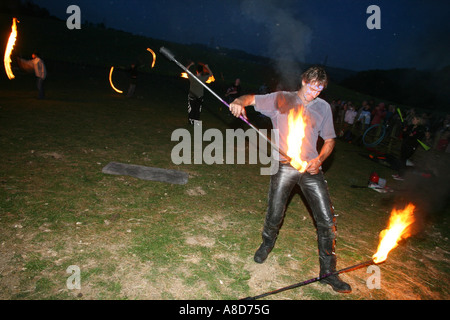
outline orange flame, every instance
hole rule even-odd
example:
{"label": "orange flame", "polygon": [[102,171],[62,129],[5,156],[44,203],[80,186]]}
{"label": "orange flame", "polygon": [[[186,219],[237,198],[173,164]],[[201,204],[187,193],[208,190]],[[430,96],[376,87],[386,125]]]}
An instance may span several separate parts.
{"label": "orange flame", "polygon": [[380,242],[377,251],[372,258],[375,263],[380,263],[386,260],[388,255],[391,250],[398,246],[398,243],[400,240],[408,238],[411,234],[410,226],[415,222],[414,215],[413,215],[415,207],[412,203],[409,203],[404,210],[399,210],[393,209],[389,221],[388,228],[384,230],[380,233]]}
{"label": "orange flame", "polygon": [[112,79],[112,75],[114,68],[114,66],[112,66],[110,70],[109,77],[109,81],[111,86],[115,91],[119,93],[123,93],[123,91],[116,88],[113,84]]}
{"label": "orange flame", "polygon": [[153,58],[153,61],[151,67],[152,68],[154,67],[156,60],[156,55],[154,51],[152,49],[148,48],[147,47],[147,51],[148,51],[152,54]]}
{"label": "orange flame", "polygon": [[[207,79],[206,83],[210,83],[215,81],[215,79],[213,75],[212,75]],[[186,72],[182,72],[184,73],[181,73],[181,77],[184,78],[188,79],[188,74]]]}
{"label": "orange flame", "polygon": [[307,166],[307,162],[300,159],[301,150],[302,144],[302,140],[305,135],[305,130],[306,124],[302,116],[302,110],[295,111],[292,108],[289,113],[288,118],[289,133],[287,137],[287,145],[288,147],[287,154],[291,159],[291,165],[299,171],[304,172]]}
{"label": "orange flame", "polygon": [[11,54],[15,44],[17,36],[17,30],[16,21],[18,22],[16,18],[13,18],[13,22],[12,24],[10,36],[8,41],[7,44],[4,56],[4,64],[5,70],[7,75],[10,80],[14,78],[16,78],[15,77],[11,69],[11,62],[12,62],[11,58]]}

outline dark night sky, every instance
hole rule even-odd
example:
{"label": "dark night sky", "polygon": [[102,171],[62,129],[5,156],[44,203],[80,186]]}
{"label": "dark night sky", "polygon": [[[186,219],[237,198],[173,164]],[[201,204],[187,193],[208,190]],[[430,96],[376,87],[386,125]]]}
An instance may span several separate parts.
{"label": "dark night sky", "polygon": [[[355,70],[403,68],[415,68],[420,69],[439,68],[450,64],[450,25],[448,15],[450,11],[450,0],[324,0],[320,1],[286,0],[160,0],[154,1],[132,0],[35,0],[33,2],[46,9],[53,15],[65,20],[70,16],[66,12],[68,5],[77,4],[81,10],[81,20],[104,24],[109,27],[154,38],[183,43],[198,43],[243,50],[250,53],[276,58],[294,57],[298,60],[310,63],[323,63],[326,58],[327,65]],[[381,11],[381,29],[369,30],[365,24],[370,15],[366,11],[369,5],[378,5]]]}

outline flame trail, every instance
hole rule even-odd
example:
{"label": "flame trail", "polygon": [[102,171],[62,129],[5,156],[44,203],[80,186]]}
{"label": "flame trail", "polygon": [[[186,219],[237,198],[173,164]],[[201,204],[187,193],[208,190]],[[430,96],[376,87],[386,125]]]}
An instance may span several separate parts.
{"label": "flame trail", "polygon": [[153,58],[153,59],[152,63],[151,68],[153,68],[156,62],[156,55],[154,51],[152,49],[148,48],[147,47],[147,51],[148,51],[152,54]]}
{"label": "flame trail", "polygon": [[115,91],[119,93],[123,93],[123,91],[116,88],[113,84],[112,79],[112,75],[114,68],[114,66],[112,66],[110,70],[109,77],[109,81],[111,86]]}
{"label": "flame trail", "polygon": [[11,62],[12,62],[11,58],[11,54],[15,44],[17,36],[17,27],[16,22],[18,22],[16,18],[13,18],[13,22],[12,24],[10,36],[8,40],[4,56],[4,64],[5,70],[7,75],[10,80],[15,78],[15,77],[11,69]]}

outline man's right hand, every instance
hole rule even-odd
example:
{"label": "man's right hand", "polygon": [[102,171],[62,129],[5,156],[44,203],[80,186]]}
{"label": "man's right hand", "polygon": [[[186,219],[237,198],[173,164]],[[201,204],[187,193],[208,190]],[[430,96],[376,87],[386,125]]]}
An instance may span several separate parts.
{"label": "man's right hand", "polygon": [[255,96],[253,95],[245,95],[235,99],[230,105],[230,110],[232,114],[236,117],[240,117],[241,115],[246,119],[247,119],[245,107],[251,105],[255,106]]}
{"label": "man's right hand", "polygon": [[235,99],[230,105],[230,110],[232,114],[236,117],[240,117],[242,115],[243,117],[247,119],[245,108],[240,103],[239,99]]}

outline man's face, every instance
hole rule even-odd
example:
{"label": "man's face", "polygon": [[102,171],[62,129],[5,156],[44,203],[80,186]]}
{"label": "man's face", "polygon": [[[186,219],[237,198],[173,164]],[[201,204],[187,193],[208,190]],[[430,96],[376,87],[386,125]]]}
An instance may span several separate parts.
{"label": "man's face", "polygon": [[324,87],[320,84],[316,82],[312,82],[307,84],[304,82],[302,82],[302,95],[304,99],[307,103],[313,100],[319,96]]}

